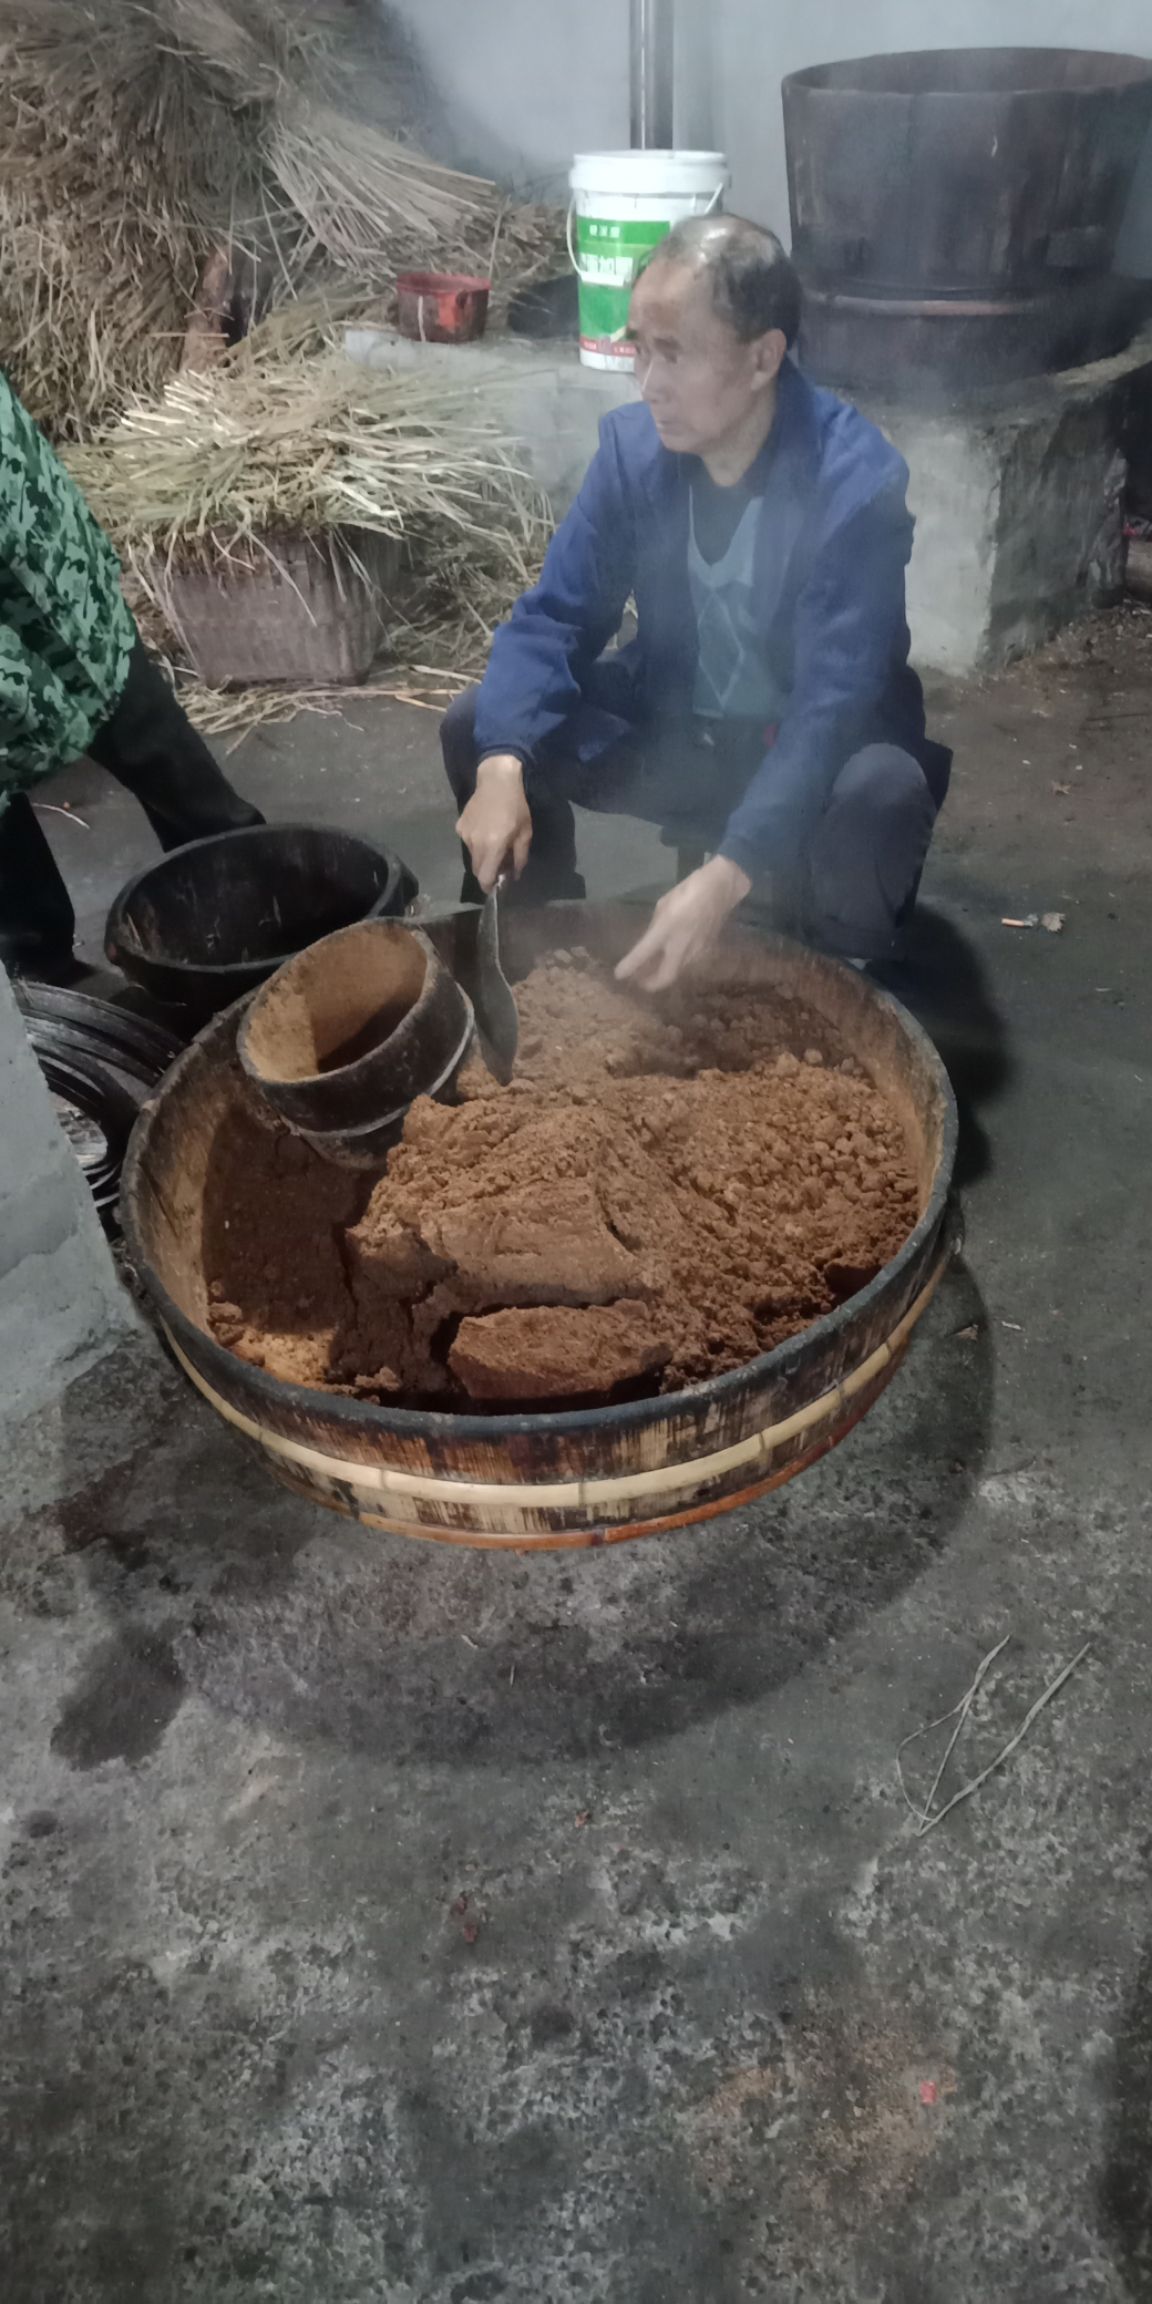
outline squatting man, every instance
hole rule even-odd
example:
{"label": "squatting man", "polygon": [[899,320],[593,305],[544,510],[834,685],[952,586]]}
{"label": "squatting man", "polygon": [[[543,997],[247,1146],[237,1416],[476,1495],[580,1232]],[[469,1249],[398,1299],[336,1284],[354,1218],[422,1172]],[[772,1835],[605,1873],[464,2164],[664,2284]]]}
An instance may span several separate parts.
{"label": "squatting man", "polygon": [[[793,355],[802,310],[799,279],[775,235],[736,217],[681,222],[650,257],[632,292],[630,319],[640,400],[604,417],[598,450],[575,504],[553,537],[540,578],[497,632],[483,682],[453,703],[442,725],[443,752],[467,859],[463,898],[476,902],[508,871],[517,902],[582,897],[572,804],[655,822],[667,843],[702,859],[664,898],[617,974],[652,992],[670,985],[743,903],[820,948],[865,964],[890,956],[911,909],[950,770],[950,753],[926,737],[922,687],[909,664],[904,581],[913,535],[903,459],[857,410],[806,380]],[[615,647],[629,601],[635,602],[635,637]]]}

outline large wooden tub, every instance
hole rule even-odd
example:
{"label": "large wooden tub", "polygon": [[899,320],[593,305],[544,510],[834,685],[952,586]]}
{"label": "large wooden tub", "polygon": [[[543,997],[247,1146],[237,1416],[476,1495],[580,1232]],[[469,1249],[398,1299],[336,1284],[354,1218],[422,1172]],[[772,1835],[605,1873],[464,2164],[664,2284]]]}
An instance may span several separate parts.
{"label": "large wooden tub", "polygon": [[[768,981],[800,996],[839,1030],[902,1115],[921,1186],[919,1220],[900,1253],[868,1287],[800,1335],[738,1370],[682,1393],[616,1406],[552,1414],[464,1415],[386,1408],[287,1384],[233,1356],[209,1333],[202,1245],[204,1190],[215,1136],[237,1104],[254,1105],[235,1050],[239,1005],[210,1024],[173,1068],[138,1122],[125,1171],[122,1212],[130,1252],[182,1367],[219,1414],[262,1450],[271,1469],[289,1485],[374,1527],[454,1542],[532,1548],[593,1545],[668,1529],[744,1503],[803,1470],[847,1433],[891,1379],[957,1243],[957,1221],[948,1201],[957,1133],[954,1100],[938,1055],[913,1019],[857,972],[783,941],[734,931],[709,963],[709,975],[755,989]],[[579,905],[509,916],[505,942],[512,975],[524,973],[541,951],[577,943],[613,959],[633,942],[644,917],[632,905]],[[429,936],[469,988],[477,913],[465,911],[428,927]]]}

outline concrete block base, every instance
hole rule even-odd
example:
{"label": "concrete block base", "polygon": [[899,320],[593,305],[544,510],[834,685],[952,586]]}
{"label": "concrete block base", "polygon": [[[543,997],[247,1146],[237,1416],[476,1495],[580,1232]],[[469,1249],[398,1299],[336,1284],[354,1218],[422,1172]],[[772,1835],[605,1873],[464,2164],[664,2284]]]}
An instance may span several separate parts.
{"label": "concrete block base", "polygon": [[581,366],[575,345],[533,343],[510,337],[484,339],[471,345],[418,344],[387,329],[351,326],[344,334],[348,356],[367,366],[402,372],[423,371],[475,384],[502,430],[521,448],[534,478],[548,497],[557,520],[568,510],[596,448],[600,418],[609,410],[635,397],[631,374],[594,371]]}
{"label": "concrete block base", "polygon": [[996,666],[1046,641],[1057,629],[1099,602],[1117,584],[1126,444],[1152,411],[1152,334],[1144,334],[1122,355],[1079,369],[1019,384],[963,402],[918,409],[874,397],[861,405],[907,458],[917,531],[908,584],[909,617],[916,660],[926,668],[957,675]]}
{"label": "concrete block base", "polygon": [[[859,403],[907,458],[918,533],[907,588],[915,660],[925,669],[958,675],[993,666],[1037,645],[1096,600],[1094,572],[1108,515],[1116,516],[1124,442],[1142,410],[1152,408],[1152,337],[1150,331],[1114,359],[945,405],[914,409],[894,399],[866,398]],[[484,390],[510,434],[523,444],[532,471],[559,517],[568,508],[595,448],[600,416],[633,396],[631,378],[583,369],[573,347],[494,339],[464,347],[420,345],[381,329],[355,328],[345,338],[350,355],[372,366],[450,372]]]}

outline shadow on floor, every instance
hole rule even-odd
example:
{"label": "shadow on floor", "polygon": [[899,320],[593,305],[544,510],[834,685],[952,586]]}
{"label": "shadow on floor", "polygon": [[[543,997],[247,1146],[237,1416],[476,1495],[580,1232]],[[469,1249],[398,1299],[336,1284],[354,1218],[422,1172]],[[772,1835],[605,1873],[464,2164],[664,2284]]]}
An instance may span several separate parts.
{"label": "shadow on floor", "polygon": [[945,1065],[957,1100],[960,1128],[955,1181],[959,1187],[973,1183],[993,1165],[993,1150],[981,1118],[982,1109],[1004,1091],[1015,1069],[1004,1018],[997,1005],[981,957],[952,919],[927,904],[917,906],[900,962],[876,975],[916,1017],[934,1042]]}
{"label": "shadow on floor", "polygon": [[1113,2246],[1126,2290],[1137,2304],[1152,2304],[1152,1948],[1145,1949],[1119,2027],[1109,2075],[1110,2108],[1107,2121],[1105,2163],[1098,2187],[1102,2225]]}
{"label": "shadow on floor", "polygon": [[777,1688],[915,1580],[946,1544],[980,1477],[988,1441],[993,1379],[991,1346],[977,1289],[963,1268],[952,1271],[892,1387],[848,1440],[791,1485],[754,1507],[662,1537],[584,1554],[503,1555],[404,1540],[355,1528],[278,1489],[260,1464],[184,1393],[166,1417],[162,1438],[69,1507],[64,1539],[82,1552],[109,1630],[64,1707],[56,1742],[75,1767],[148,1748],[148,1729],[132,1721],[133,1687],[161,1735],[183,1691],[300,1740],[330,1739],[346,1749],[451,1763],[584,1758],[676,1734]]}

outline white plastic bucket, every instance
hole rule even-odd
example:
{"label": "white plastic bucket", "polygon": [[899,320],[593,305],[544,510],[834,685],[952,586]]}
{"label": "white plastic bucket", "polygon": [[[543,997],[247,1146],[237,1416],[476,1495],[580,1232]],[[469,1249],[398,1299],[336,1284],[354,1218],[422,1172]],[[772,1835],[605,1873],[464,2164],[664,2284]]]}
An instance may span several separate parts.
{"label": "white plastic bucket", "polygon": [[730,177],[726,157],[718,152],[631,150],[576,156],[570,173],[569,252],[580,282],[580,356],[583,364],[597,369],[629,370],[634,354],[625,339],[630,292],[639,266],[681,218],[709,213],[719,207]]}

